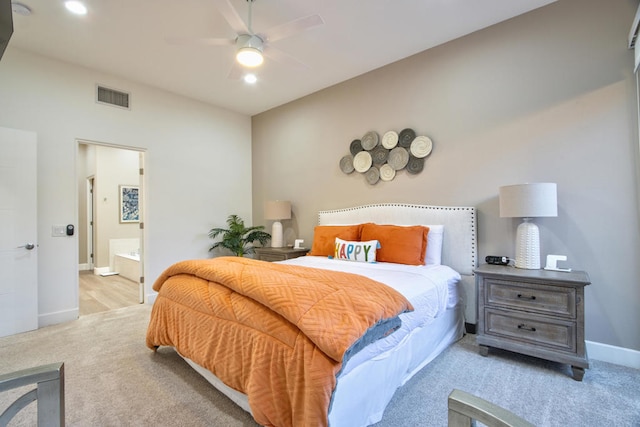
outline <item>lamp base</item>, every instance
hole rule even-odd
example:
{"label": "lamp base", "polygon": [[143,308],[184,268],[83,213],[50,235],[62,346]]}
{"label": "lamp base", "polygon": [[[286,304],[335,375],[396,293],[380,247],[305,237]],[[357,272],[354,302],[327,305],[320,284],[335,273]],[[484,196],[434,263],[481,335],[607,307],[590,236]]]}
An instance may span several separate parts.
{"label": "lamp base", "polygon": [[538,226],[533,223],[529,222],[529,218],[524,218],[524,222],[519,225],[517,229],[516,246],[515,267],[525,269],[540,269],[540,243]]}
{"label": "lamp base", "polygon": [[272,226],[271,241],[271,247],[275,248],[279,248],[283,247],[283,229],[282,225],[280,221],[275,221]]}

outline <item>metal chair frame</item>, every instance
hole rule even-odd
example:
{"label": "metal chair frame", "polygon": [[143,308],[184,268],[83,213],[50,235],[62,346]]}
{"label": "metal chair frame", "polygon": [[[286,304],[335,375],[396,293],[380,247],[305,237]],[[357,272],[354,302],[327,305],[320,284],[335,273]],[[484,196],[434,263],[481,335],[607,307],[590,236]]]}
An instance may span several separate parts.
{"label": "metal chair frame", "polygon": [[448,427],[467,427],[476,426],[475,421],[479,421],[489,427],[536,427],[522,418],[505,409],[483,399],[455,388],[450,394],[448,398]]}
{"label": "metal chair frame", "polygon": [[36,388],[27,392],[17,399],[0,414],[0,427],[5,427],[18,412],[37,399],[37,427],[64,427],[65,421],[64,376],[64,363],[54,363],[11,373],[0,376],[0,392],[6,391],[27,385],[36,384]]}

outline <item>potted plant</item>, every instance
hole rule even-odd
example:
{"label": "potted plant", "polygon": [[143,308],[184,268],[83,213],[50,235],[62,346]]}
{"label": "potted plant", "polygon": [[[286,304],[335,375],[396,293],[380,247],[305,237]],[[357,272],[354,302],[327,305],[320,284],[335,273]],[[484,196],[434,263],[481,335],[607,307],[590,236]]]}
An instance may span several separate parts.
{"label": "potted plant", "polygon": [[254,253],[253,242],[257,241],[264,246],[270,240],[271,236],[269,233],[262,231],[264,226],[245,227],[244,221],[238,215],[230,215],[227,220],[228,229],[220,228],[214,228],[209,231],[209,237],[213,239],[222,234],[222,240],[213,244],[209,250],[209,252],[219,247],[225,248],[231,251],[237,256],[241,257],[247,254]]}

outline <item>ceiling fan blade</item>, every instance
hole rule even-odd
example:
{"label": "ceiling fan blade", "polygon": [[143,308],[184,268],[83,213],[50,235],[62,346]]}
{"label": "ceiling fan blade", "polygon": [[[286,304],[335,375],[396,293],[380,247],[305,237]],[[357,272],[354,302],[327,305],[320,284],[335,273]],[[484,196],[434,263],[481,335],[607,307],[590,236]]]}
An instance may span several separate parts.
{"label": "ceiling fan blade", "polygon": [[215,3],[220,13],[221,13],[235,33],[239,35],[242,34],[250,34],[248,27],[231,4],[229,0],[214,0]]}
{"label": "ceiling fan blade", "polygon": [[304,31],[324,24],[324,21],[321,16],[316,14],[300,18],[272,28],[264,33],[268,36],[266,36],[268,42],[272,42],[283,39]]}
{"label": "ceiling fan blade", "polygon": [[264,55],[270,58],[279,63],[292,67],[300,69],[309,69],[310,67],[306,64],[297,59],[290,55],[282,51],[271,46],[267,46],[264,51]]}
{"label": "ceiling fan blade", "polygon": [[231,80],[239,80],[243,77],[244,73],[244,71],[242,67],[235,61],[233,61],[233,62],[228,73],[227,78]]}
{"label": "ceiling fan blade", "polygon": [[183,37],[168,37],[164,40],[171,44],[180,45],[190,45],[213,46],[217,46],[234,45],[236,41],[231,39],[215,38],[205,38]]}

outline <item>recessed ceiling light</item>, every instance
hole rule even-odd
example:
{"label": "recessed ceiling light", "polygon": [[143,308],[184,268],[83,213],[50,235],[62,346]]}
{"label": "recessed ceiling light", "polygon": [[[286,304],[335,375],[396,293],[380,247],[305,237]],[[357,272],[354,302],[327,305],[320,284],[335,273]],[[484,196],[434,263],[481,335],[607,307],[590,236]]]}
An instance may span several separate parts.
{"label": "recessed ceiling light", "polygon": [[82,2],[78,1],[66,1],[65,3],[65,7],[71,12],[75,14],[81,15],[85,15],[87,13],[87,9],[86,7]]}
{"label": "recessed ceiling light", "polygon": [[31,9],[27,6],[21,3],[17,2],[11,2],[12,10],[14,13],[25,16],[29,16],[31,13]]}
{"label": "recessed ceiling light", "polygon": [[257,78],[255,74],[247,74],[244,76],[244,80],[246,83],[253,84],[257,82]]}

